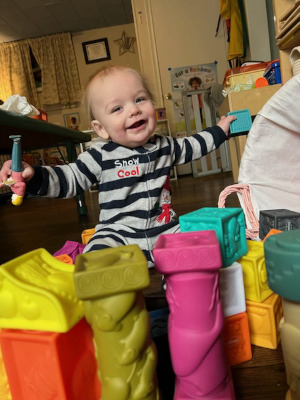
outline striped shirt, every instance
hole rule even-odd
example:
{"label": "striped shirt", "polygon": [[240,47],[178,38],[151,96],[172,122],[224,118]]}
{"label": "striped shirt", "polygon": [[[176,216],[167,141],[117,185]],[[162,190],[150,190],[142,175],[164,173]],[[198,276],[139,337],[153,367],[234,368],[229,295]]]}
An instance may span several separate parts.
{"label": "striped shirt", "polygon": [[93,185],[98,183],[100,212],[99,220],[101,225],[108,225],[117,223],[131,227],[137,230],[147,230],[174,222],[177,218],[170,204],[168,211],[171,217],[167,220],[159,217],[164,211],[161,198],[163,189],[171,170],[174,166],[184,164],[198,159],[219,147],[226,139],[226,135],[220,127],[216,126],[208,128],[200,133],[187,137],[177,139],[166,136],[154,136],[143,146],[131,149],[112,142],[94,142],[90,149],[80,154],[76,162],[53,167],[45,166],[35,167],[35,175],[27,185],[28,191],[33,194],[51,197],[69,198],[85,191]]}

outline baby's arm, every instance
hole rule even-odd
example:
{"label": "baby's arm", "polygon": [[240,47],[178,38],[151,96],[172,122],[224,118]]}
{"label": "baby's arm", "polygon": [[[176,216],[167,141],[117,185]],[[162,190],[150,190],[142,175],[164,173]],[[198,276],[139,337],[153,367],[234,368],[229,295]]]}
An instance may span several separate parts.
{"label": "baby's arm", "polygon": [[229,134],[230,124],[232,122],[236,119],[236,116],[232,115],[228,115],[230,116],[222,116],[217,125],[218,126],[223,130],[227,137],[228,137]]}

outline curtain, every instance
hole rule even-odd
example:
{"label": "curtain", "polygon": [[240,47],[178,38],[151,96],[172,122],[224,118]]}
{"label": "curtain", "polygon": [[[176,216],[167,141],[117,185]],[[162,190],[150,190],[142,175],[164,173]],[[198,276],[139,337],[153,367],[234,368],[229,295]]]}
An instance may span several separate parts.
{"label": "curtain", "polygon": [[39,102],[36,89],[31,63],[29,44],[23,41],[16,41],[18,42],[0,43],[0,99],[4,101],[12,95],[17,94],[25,96],[28,102],[34,106],[39,107]]}
{"label": "curtain", "polygon": [[32,50],[33,54],[41,68],[42,74],[42,104],[61,104],[66,105],[80,101],[81,91],[78,71],[71,35],[70,33],[65,33],[46,36],[27,40]]}

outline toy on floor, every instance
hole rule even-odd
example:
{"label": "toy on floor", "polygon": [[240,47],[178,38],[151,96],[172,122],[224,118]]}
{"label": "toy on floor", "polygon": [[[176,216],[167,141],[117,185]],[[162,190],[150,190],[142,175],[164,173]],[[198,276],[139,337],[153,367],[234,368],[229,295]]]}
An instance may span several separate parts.
{"label": "toy on floor", "polygon": [[44,249],[38,249],[23,255],[2,265],[0,269],[0,342],[7,379],[0,375],[0,398],[4,400],[10,400],[7,385],[8,381],[13,400],[35,400],[54,398],[61,400],[100,400],[100,383],[97,376],[97,365],[94,351],[92,330],[83,317],[84,313],[83,301],[78,300],[75,291],[73,278],[74,270],[74,265],[68,265],[54,258]]}
{"label": "toy on floor", "polygon": [[156,378],[156,370],[157,358],[155,345],[150,338],[150,318],[145,306],[142,290],[148,286],[150,281],[146,258],[137,245],[128,245],[82,254],[77,257],[74,277],[76,292],[79,298],[84,301],[85,315],[93,330],[98,364],[98,372],[102,390],[101,400],[134,399],[158,400],[159,396]]}
{"label": "toy on floor", "polygon": [[284,361],[287,375],[287,382],[290,388],[285,399],[296,400],[300,399],[300,351],[299,347],[300,339],[300,293],[299,289],[300,271],[300,229],[297,229],[270,236],[264,243],[266,264],[270,287],[283,298],[283,318],[280,325],[281,337]]}
{"label": "toy on floor", "polygon": [[12,204],[17,206],[22,204],[24,195],[25,195],[25,191],[26,185],[22,176],[23,168],[22,164],[21,145],[21,135],[12,135],[8,137],[13,140],[12,160],[11,169],[12,173],[10,178],[4,182],[5,185],[10,186],[13,193],[12,198]]}
{"label": "toy on floor", "polygon": [[168,325],[169,343],[173,369],[176,376],[174,400],[193,399],[206,399],[235,399],[234,389],[229,368],[223,350],[222,332],[224,319],[219,293],[219,280],[218,271],[222,265],[222,261],[219,243],[215,232],[211,231],[176,233],[178,234],[160,235],[153,251],[155,260],[155,268],[165,276],[166,286],[166,295],[170,309],[170,313]]}

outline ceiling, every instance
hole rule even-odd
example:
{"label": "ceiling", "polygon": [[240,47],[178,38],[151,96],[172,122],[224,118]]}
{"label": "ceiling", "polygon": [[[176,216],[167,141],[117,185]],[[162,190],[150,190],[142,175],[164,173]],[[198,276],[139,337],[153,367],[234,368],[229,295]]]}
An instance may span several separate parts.
{"label": "ceiling", "polygon": [[50,34],[64,32],[75,32],[118,25],[133,23],[133,18],[131,4],[131,0],[0,0],[0,42],[6,42],[47,35]]}

